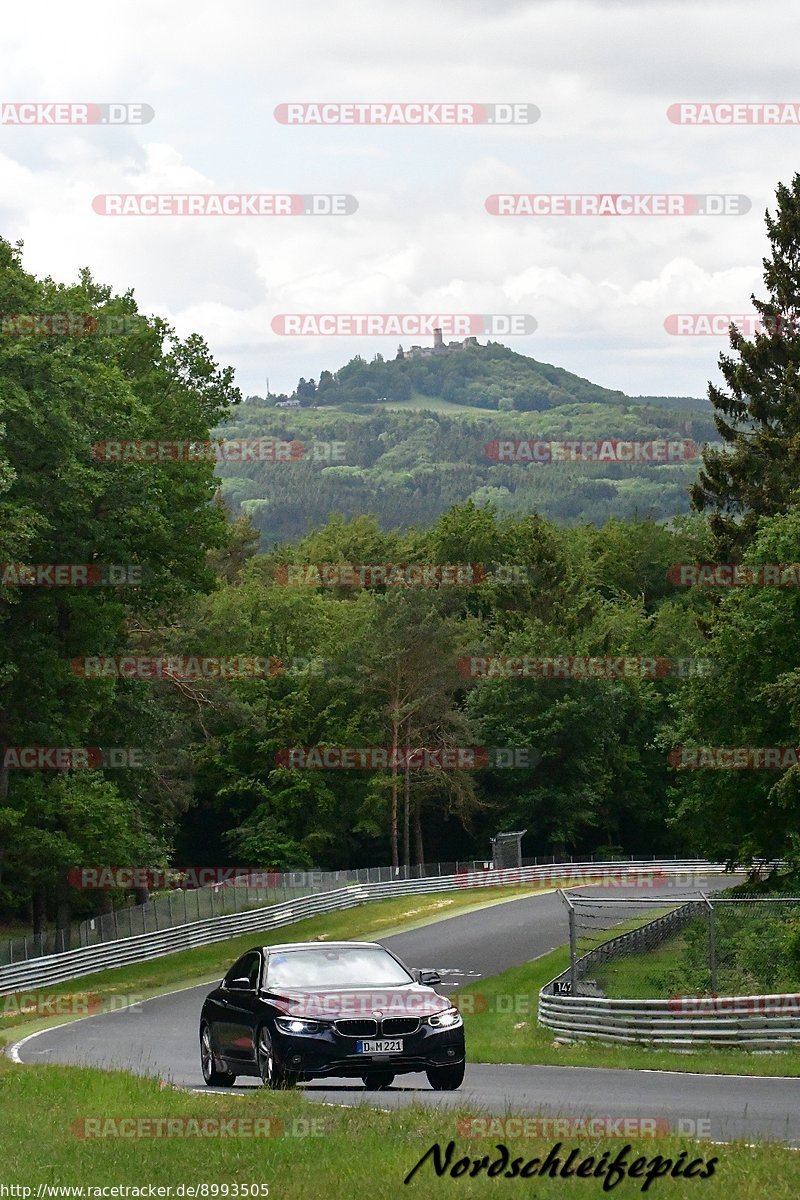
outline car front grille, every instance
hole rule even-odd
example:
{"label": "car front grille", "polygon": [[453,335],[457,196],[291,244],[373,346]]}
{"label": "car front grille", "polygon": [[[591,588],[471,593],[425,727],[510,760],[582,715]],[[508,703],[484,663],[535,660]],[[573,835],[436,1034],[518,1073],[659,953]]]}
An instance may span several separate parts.
{"label": "car front grille", "polygon": [[378,1029],[378,1024],[376,1020],[372,1019],[343,1019],[335,1022],[335,1029],[340,1035],[351,1037],[372,1038],[376,1037]]}
{"label": "car front grille", "polygon": [[380,1023],[373,1019],[341,1019],[335,1022],[335,1030],[341,1035],[349,1037],[368,1038],[384,1037],[388,1038],[413,1035],[419,1030],[419,1019],[412,1017],[396,1017],[394,1018],[384,1018]]}
{"label": "car front grille", "polygon": [[419,1025],[419,1019],[411,1017],[399,1017],[397,1018],[385,1018],[381,1024],[381,1031],[384,1037],[395,1037],[414,1034],[418,1031]]}

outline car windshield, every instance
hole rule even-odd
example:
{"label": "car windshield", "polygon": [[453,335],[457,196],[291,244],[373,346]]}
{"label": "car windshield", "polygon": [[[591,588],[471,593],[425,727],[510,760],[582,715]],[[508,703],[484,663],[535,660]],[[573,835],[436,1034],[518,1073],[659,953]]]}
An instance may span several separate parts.
{"label": "car windshield", "polygon": [[380,947],[344,948],[321,948],[281,951],[270,955],[267,978],[268,988],[283,987],[309,988],[330,987],[381,987],[413,983],[413,978],[393,957]]}

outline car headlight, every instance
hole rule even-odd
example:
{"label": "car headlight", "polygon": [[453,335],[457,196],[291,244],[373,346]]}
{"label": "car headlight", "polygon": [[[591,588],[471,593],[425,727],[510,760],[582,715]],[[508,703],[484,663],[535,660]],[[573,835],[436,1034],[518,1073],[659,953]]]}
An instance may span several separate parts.
{"label": "car headlight", "polygon": [[322,1027],[319,1022],[286,1017],[288,1018],[275,1018],[275,1025],[278,1030],[283,1033],[295,1035],[299,1035],[312,1034],[318,1032]]}
{"label": "car headlight", "polygon": [[463,1024],[462,1017],[457,1007],[451,1007],[428,1017],[427,1022],[432,1028],[439,1029],[451,1029],[459,1027]]}

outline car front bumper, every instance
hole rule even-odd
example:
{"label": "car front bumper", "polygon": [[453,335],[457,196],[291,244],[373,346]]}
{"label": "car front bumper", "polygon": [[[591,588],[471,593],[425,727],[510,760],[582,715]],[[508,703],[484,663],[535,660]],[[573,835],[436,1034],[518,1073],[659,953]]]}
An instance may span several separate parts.
{"label": "car front bumper", "polygon": [[462,1063],[465,1057],[465,1047],[463,1026],[449,1030],[435,1030],[423,1027],[416,1034],[403,1036],[403,1051],[375,1054],[358,1053],[356,1046],[361,1039],[341,1035],[331,1029],[319,1034],[300,1036],[275,1032],[273,1036],[274,1048],[283,1068],[306,1078],[330,1076],[359,1077],[369,1073],[399,1074]]}

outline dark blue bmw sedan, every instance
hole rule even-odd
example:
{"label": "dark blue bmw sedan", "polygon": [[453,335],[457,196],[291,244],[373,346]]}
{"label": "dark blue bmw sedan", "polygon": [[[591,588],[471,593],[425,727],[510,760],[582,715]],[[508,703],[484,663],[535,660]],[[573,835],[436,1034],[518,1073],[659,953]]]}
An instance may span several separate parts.
{"label": "dark blue bmw sedan", "polygon": [[462,1084],[465,1066],[464,1026],[458,1009],[433,989],[441,980],[435,972],[412,971],[380,944],[355,942],[305,942],[255,948],[242,955],[203,1004],[200,1028],[201,1065],[208,1086],[232,1086],[238,1076],[259,1076],[267,1087],[276,1088],[328,1076],[360,1078],[368,1089],[388,1087],[398,1073],[424,1072],[434,1090],[454,1090]]}

